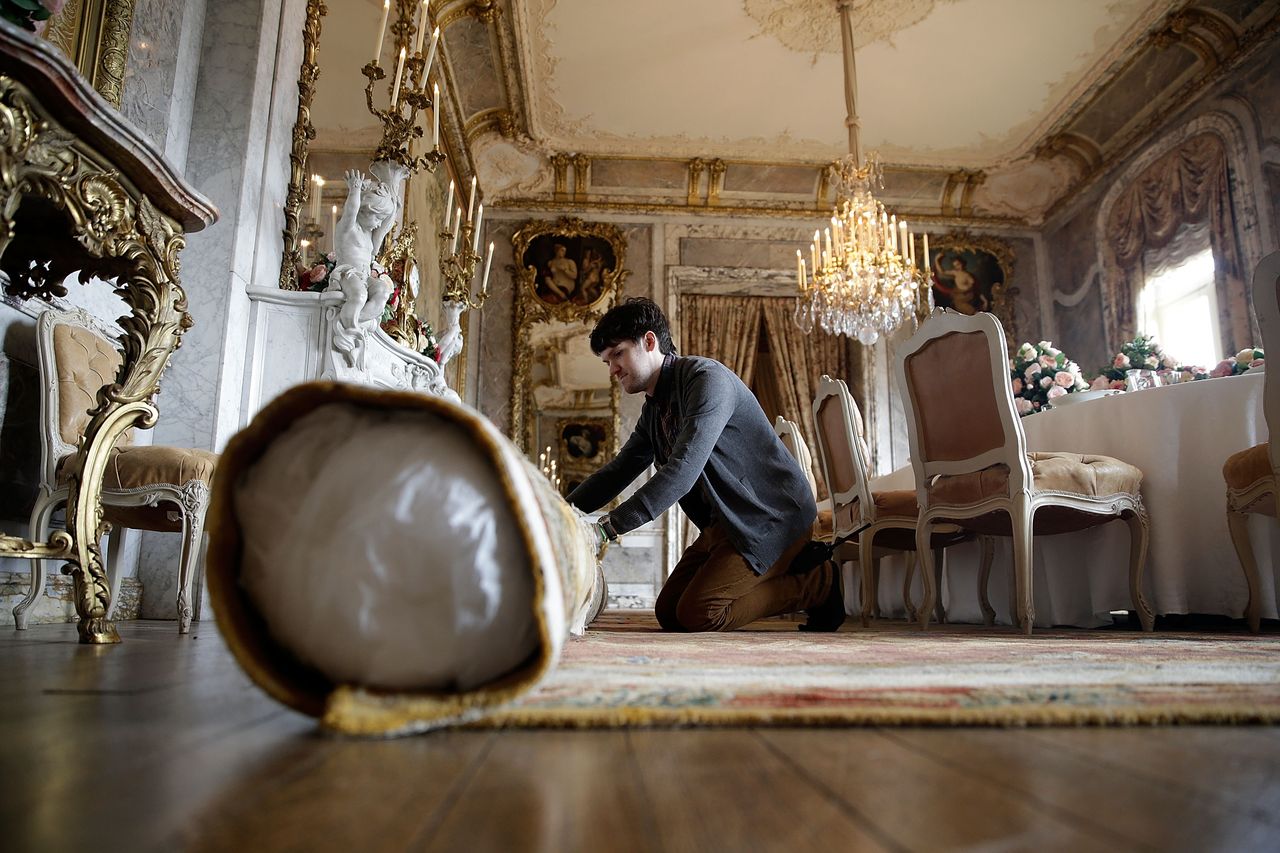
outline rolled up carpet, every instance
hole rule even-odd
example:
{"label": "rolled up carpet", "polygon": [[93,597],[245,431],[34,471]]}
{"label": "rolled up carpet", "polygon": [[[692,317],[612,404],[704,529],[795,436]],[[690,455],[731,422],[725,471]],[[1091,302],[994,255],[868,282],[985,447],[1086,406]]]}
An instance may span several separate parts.
{"label": "rolled up carpet", "polygon": [[276,699],[342,733],[383,737],[421,731],[475,719],[530,690],[554,666],[565,638],[594,618],[606,600],[594,531],[584,516],[566,503],[521,452],[478,413],[440,398],[333,383],[310,383],[286,391],[231,440],[220,459],[207,520],[210,537],[206,571],[210,597],[221,630],[236,658],[253,680]]}

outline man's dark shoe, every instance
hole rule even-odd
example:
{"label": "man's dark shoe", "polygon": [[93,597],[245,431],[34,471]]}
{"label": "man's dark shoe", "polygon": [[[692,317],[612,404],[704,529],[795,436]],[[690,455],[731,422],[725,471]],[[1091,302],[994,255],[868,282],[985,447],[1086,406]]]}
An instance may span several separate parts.
{"label": "man's dark shoe", "polygon": [[841,568],[838,563],[831,562],[832,582],[827,596],[820,603],[806,610],[808,621],[798,627],[800,631],[817,632],[835,632],[845,620],[846,616],[843,594]]}

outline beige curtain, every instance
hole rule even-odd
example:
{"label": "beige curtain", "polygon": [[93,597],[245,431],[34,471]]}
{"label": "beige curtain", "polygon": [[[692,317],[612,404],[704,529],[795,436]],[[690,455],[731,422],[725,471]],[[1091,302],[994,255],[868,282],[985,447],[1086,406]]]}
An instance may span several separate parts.
{"label": "beige curtain", "polygon": [[[798,424],[812,455],[817,449],[811,408],[818,380],[823,373],[846,380],[856,395],[858,386],[855,375],[855,345],[845,338],[816,332],[806,335],[794,324],[795,299],[778,297],[739,297],[686,294],[680,298],[681,336],[681,353],[715,358],[730,368],[749,386],[769,391],[771,407],[776,406],[779,414]],[[757,354],[762,326],[768,338],[770,357],[757,365]],[[814,474],[818,482],[820,498],[826,495],[826,486],[815,454]],[[756,377],[757,367],[771,370],[772,377]]]}
{"label": "beige curtain", "polygon": [[681,295],[680,303],[681,339],[679,346],[681,353],[712,358],[726,365],[748,385],[753,382],[762,308],[761,299],[753,297],[702,295]]}
{"label": "beige curtain", "polygon": [[1207,132],[1193,137],[1149,166],[1116,201],[1107,223],[1106,259],[1109,268],[1104,285],[1104,310],[1110,347],[1114,350],[1136,334],[1136,303],[1142,280],[1141,261],[1144,251],[1166,247],[1183,224],[1208,222],[1220,313],[1220,327],[1225,350],[1234,351],[1254,342],[1231,201],[1226,153],[1221,138]]}

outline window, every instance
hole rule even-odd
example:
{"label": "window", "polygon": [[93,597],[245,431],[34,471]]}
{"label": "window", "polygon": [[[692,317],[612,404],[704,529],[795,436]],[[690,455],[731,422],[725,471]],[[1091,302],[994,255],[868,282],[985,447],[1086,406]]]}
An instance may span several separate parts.
{"label": "window", "polygon": [[1144,256],[1145,280],[1139,302],[1141,324],[1139,330],[1154,335],[1164,350],[1182,364],[1212,367],[1222,358],[1213,256],[1208,244],[1207,228],[1185,225],[1167,248]]}

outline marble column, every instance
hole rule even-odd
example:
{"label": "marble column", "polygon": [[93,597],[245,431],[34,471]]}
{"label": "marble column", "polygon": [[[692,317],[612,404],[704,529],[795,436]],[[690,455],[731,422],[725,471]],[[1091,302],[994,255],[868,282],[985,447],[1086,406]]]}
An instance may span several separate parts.
{"label": "marble column", "polygon": [[[186,177],[218,206],[221,217],[216,226],[190,237],[182,259],[182,277],[194,321],[164,378],[159,401],[161,416],[155,431],[155,443],[219,450],[240,426],[247,345],[248,285],[275,283],[281,254],[282,207],[287,190],[289,135],[295,117],[305,0],[221,0],[205,5],[188,132],[166,127],[166,146],[183,147]],[[147,533],[144,537],[139,572],[144,590],[141,614],[149,618],[174,619],[180,536]],[[209,617],[202,595],[196,594],[196,617]],[[186,77],[174,69],[172,79],[175,92]],[[176,97],[170,101],[171,113],[183,109]],[[151,72],[161,78],[163,64]],[[139,118],[145,124],[152,119],[148,113]]]}

